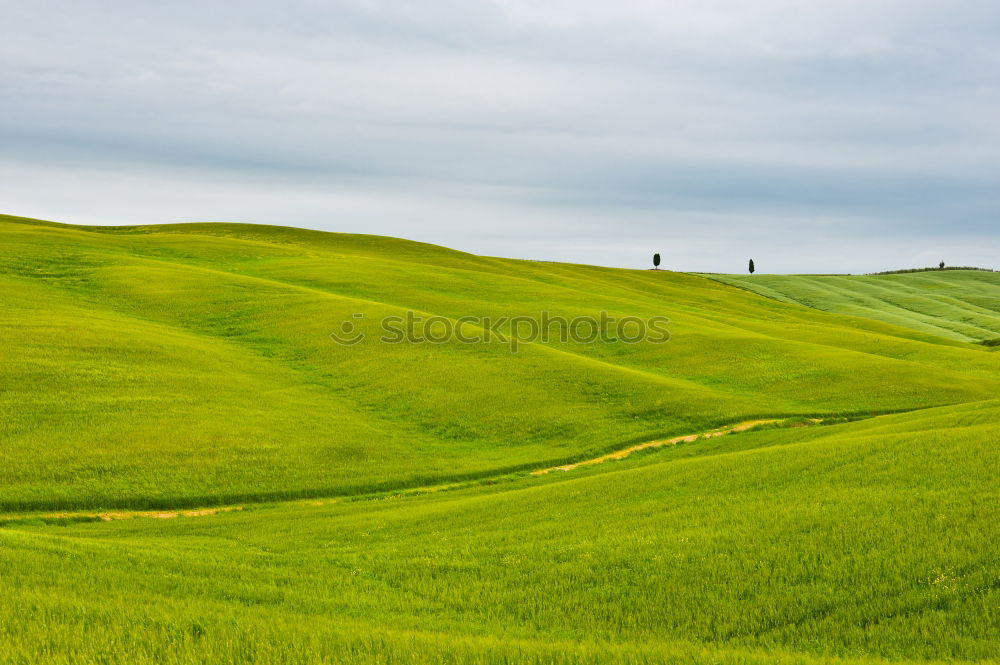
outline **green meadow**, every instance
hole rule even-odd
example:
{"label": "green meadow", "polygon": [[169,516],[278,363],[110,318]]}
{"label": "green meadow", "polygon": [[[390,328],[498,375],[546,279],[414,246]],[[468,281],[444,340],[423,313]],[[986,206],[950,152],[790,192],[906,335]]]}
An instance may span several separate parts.
{"label": "green meadow", "polygon": [[[949,271],[870,277],[706,276],[482,257],[399,239],[236,224],[82,227],[0,216],[0,663],[683,663],[709,664],[998,662],[1000,658],[1000,354],[976,341],[1000,337],[1000,278],[991,273]],[[542,317],[666,318],[670,339],[633,342],[611,325],[603,342],[526,339],[509,321],[484,334],[480,321]],[[380,321],[411,312],[485,340],[384,344]],[[756,420],[773,421],[745,432],[645,450],[618,461],[536,475],[532,471],[592,458],[634,445]],[[146,511],[225,508],[224,512],[155,520]],[[331,339],[347,320],[366,337],[352,346]]]}

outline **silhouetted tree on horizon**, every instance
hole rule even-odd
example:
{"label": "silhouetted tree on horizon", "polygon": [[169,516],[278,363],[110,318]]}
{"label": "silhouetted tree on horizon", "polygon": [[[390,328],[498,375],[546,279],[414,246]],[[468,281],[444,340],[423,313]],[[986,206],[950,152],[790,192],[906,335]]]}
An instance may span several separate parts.
{"label": "silhouetted tree on horizon", "polygon": [[659,266],[661,262],[661,258],[659,253],[654,253],[653,260],[654,269],[658,269]]}
{"label": "silhouetted tree on horizon", "polygon": [[945,262],[942,260],[939,265],[939,269],[942,269],[942,271],[945,267]]}
{"label": "silhouetted tree on horizon", "polygon": [[752,274],[755,272],[755,267],[753,259],[750,259],[749,264],[749,273]]}

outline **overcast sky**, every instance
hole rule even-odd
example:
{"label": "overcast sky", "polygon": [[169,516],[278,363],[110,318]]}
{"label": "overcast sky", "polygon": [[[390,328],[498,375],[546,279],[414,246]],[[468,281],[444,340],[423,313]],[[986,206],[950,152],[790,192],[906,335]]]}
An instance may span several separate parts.
{"label": "overcast sky", "polygon": [[1000,268],[1000,4],[993,0],[434,0],[171,2],[0,0],[0,212],[78,223],[123,224],[189,221],[241,221],[401,236],[483,254],[643,268],[657,250],[669,269],[740,272],[752,256],[761,272],[858,272],[950,262]]}

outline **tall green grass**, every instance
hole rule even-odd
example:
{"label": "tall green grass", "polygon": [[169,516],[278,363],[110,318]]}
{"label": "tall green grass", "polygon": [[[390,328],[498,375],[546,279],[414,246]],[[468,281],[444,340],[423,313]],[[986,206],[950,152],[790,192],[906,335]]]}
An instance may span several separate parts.
{"label": "tall green grass", "polygon": [[[232,224],[90,228],[0,216],[0,513],[0,662],[25,664],[280,663],[538,663],[846,664],[996,662],[1000,659],[1000,527],[996,515],[1000,499],[1000,355],[970,342],[996,328],[992,274],[920,273],[864,279],[753,276],[753,287],[769,297],[695,275],[505,260],[395,239]],[[507,342],[380,345],[378,320],[410,311],[449,318],[520,315],[669,317],[669,343],[530,343],[513,355]],[[618,461],[537,477],[521,473],[655,439],[766,416],[824,416],[840,424],[768,429],[656,449]],[[194,518],[95,521],[97,508],[179,508],[214,503],[247,503],[244,510]],[[356,313],[368,341],[348,348],[328,335]],[[425,494],[397,490],[464,479],[483,481]]]}
{"label": "tall green grass", "polygon": [[10,662],[90,662],[615,663],[638,662],[751,663],[995,660],[1000,650],[1000,562],[997,554],[1000,465],[997,460],[999,406],[994,402],[891,416],[809,430],[776,430],[719,438],[715,452],[688,459],[650,456],[575,475],[526,479],[515,484],[393,500],[292,505],[200,518],[0,529],[0,570],[5,592],[0,602],[0,656]]}

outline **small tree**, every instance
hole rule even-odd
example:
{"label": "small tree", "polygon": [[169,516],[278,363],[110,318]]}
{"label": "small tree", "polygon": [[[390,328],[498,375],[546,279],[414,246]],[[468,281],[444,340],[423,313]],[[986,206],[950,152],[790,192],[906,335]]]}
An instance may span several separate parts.
{"label": "small tree", "polygon": [[942,260],[939,265],[939,269],[942,269],[942,271],[945,267],[945,262]]}
{"label": "small tree", "polygon": [[749,273],[752,274],[755,272],[755,267],[753,259],[750,259],[749,264]]}
{"label": "small tree", "polygon": [[659,266],[661,262],[660,254],[658,253],[654,253],[653,260],[654,269],[658,269]]}

